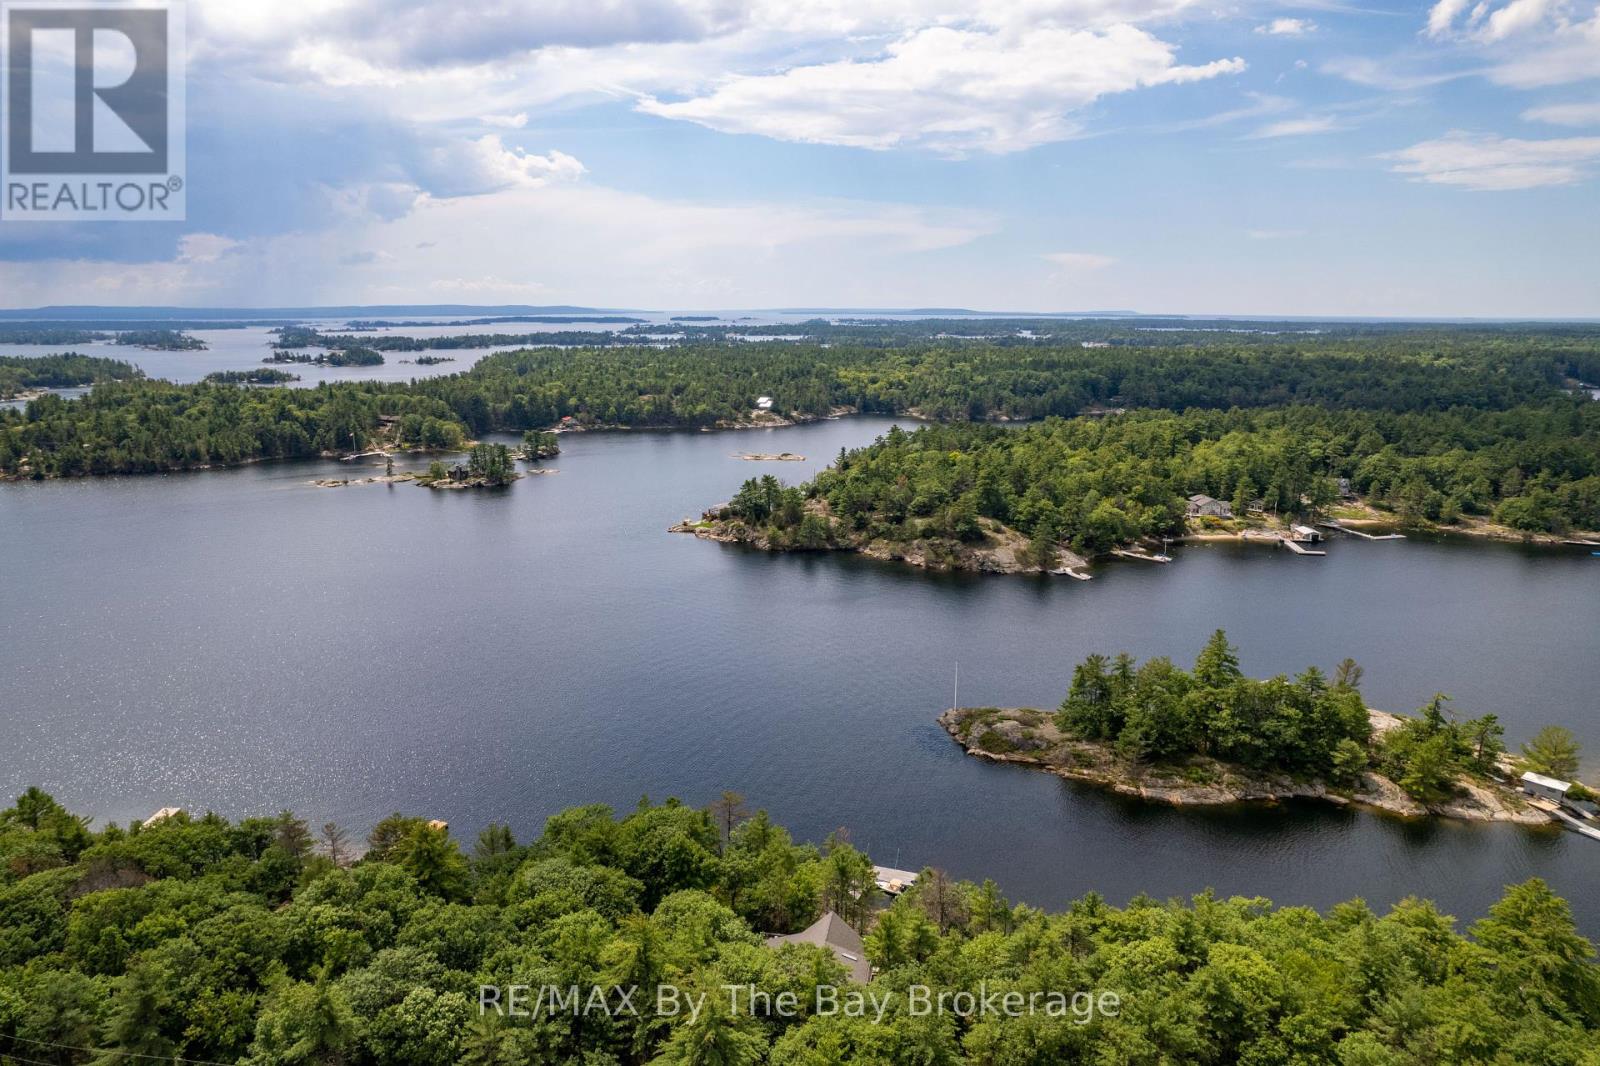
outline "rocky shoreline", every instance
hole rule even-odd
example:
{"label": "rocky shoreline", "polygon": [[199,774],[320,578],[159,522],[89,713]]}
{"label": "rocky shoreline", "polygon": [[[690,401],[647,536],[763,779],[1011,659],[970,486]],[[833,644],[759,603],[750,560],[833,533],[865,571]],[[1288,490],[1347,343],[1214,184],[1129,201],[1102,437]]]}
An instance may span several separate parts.
{"label": "rocky shoreline", "polygon": [[[982,545],[968,545],[946,540],[921,540],[898,542],[854,536],[839,537],[836,526],[831,542],[811,549],[776,543],[767,530],[751,527],[741,521],[714,517],[719,508],[712,508],[698,520],[688,518],[668,528],[668,532],[690,534],[702,539],[731,544],[740,544],[766,551],[828,551],[847,552],[935,571],[966,571],[1001,574],[1034,573],[1045,572],[1087,580],[1088,560],[1065,548],[1057,549],[1056,566],[1042,572],[1033,562],[1024,562],[1029,545],[1028,537],[995,521],[983,519],[987,535]],[[826,517],[826,506],[814,500],[809,506],[811,512]]]}
{"label": "rocky shoreline", "polygon": [[[1198,755],[1169,764],[1136,764],[1120,757],[1108,745],[1069,738],[1057,731],[1051,715],[1036,709],[956,708],[939,715],[939,725],[971,755],[987,760],[1028,766],[1140,799],[1180,806],[1216,806],[1312,799],[1341,806],[1362,806],[1405,817],[1438,817],[1477,822],[1508,822],[1527,825],[1555,824],[1553,818],[1530,805],[1519,792],[1487,779],[1465,778],[1458,782],[1458,795],[1446,803],[1424,804],[1408,796],[1394,781],[1368,770],[1354,787],[1339,787],[1319,779],[1299,779],[1286,774],[1261,773]],[[1372,709],[1371,716],[1375,736],[1400,724],[1400,717]]]}

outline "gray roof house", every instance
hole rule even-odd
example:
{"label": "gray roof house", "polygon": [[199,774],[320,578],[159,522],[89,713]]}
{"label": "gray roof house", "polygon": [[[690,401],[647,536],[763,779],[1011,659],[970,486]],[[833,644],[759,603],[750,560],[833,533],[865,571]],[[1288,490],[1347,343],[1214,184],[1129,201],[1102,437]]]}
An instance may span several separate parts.
{"label": "gray roof house", "polygon": [[866,957],[863,943],[859,934],[834,912],[828,910],[812,925],[799,933],[770,937],[764,942],[768,948],[777,948],[789,943],[810,944],[829,948],[848,969],[852,981],[865,984],[871,980],[872,968]]}
{"label": "gray roof house", "polygon": [[1189,496],[1187,512],[1190,517],[1214,517],[1229,518],[1233,516],[1230,504],[1203,494]]}

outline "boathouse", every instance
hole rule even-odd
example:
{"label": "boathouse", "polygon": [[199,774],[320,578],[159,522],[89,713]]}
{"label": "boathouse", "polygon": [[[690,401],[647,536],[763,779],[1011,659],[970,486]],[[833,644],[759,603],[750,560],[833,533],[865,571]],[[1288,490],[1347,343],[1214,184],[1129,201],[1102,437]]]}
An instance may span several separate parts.
{"label": "boathouse", "polygon": [[1291,526],[1291,539],[1300,543],[1318,543],[1324,539],[1322,533],[1310,526],[1296,524]]}
{"label": "boathouse", "polygon": [[777,948],[790,943],[810,944],[828,948],[846,967],[853,982],[865,984],[871,980],[872,973],[871,964],[866,958],[863,941],[857,932],[835,913],[830,910],[808,928],[798,933],[767,938],[765,945],[770,948]]}
{"label": "boathouse", "polygon": [[1529,771],[1523,774],[1521,778],[1522,789],[1526,794],[1558,802],[1564,801],[1572,787],[1572,783]]}

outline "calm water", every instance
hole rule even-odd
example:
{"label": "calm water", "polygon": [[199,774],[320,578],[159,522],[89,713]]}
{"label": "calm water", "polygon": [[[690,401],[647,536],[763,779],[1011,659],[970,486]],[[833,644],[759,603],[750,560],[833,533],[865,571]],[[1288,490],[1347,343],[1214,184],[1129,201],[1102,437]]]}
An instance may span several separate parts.
{"label": "calm water", "polygon": [[[448,819],[464,839],[489,819],[507,819],[526,837],[553,811],[583,801],[630,807],[642,793],[704,803],[725,787],[741,791],[807,840],[843,826],[882,863],[995,877],[1013,897],[1055,906],[1093,888],[1116,900],[1216,890],[1321,905],[1360,895],[1382,906],[1415,892],[1466,918],[1478,916],[1508,882],[1543,875],[1572,900],[1588,933],[1600,936],[1600,845],[1567,833],[1397,820],[1318,807],[1195,813],[1137,805],[1040,774],[970,760],[935,726],[959,658],[963,703],[1055,705],[1076,662],[1094,650],[1191,659],[1211,629],[1226,627],[1256,675],[1359,659],[1373,705],[1408,710],[1443,688],[1465,713],[1499,712],[1515,742],[1549,721],[1571,726],[1600,771],[1600,561],[1586,551],[1533,551],[1490,544],[1336,541],[1325,560],[1238,546],[1185,546],[1172,566],[1126,563],[1102,567],[1092,583],[1019,577],[938,576],[852,557],[770,556],[663,531],[765,470],[795,481],[889,425],[862,419],[761,433],[564,436],[558,475],[526,479],[501,495],[437,494],[411,485],[313,489],[311,478],[351,473],[346,463],[274,465],[168,477],[0,486],[0,785],[10,794],[33,782],[104,821],[141,817],[168,803],[241,815],[293,807],[318,823],[330,817],[362,830],[393,809]],[[730,452],[787,450],[810,456],[806,464],[742,464]]]}

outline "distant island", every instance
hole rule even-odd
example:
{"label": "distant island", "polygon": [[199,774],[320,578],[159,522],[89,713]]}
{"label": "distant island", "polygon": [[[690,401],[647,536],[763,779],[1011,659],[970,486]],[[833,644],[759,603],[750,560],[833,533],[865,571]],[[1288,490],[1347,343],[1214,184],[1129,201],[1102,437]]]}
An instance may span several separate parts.
{"label": "distant island", "polygon": [[[1070,692],[1058,710],[955,707],[940,715],[939,724],[972,755],[994,761],[1022,764],[1140,798],[1186,807],[1300,799],[1366,806],[1396,814],[1541,825],[1558,821],[1510,784],[1524,770],[1570,776],[1577,768],[1577,750],[1567,730],[1546,730],[1516,760],[1505,751],[1502,727],[1494,714],[1459,721],[1448,713],[1449,697],[1439,694],[1413,717],[1367,709],[1359,691],[1361,667],[1346,659],[1331,680],[1312,667],[1297,677],[1256,681],[1241,674],[1236,650],[1218,630],[1189,673],[1160,658],[1139,665],[1127,656],[1092,656],[1076,668]],[[1576,783],[1569,794],[1580,806],[1600,797]]]}
{"label": "distant island", "polygon": [[294,363],[333,367],[370,366],[384,365],[385,359],[382,354],[370,347],[354,346],[348,348],[328,351],[315,355],[279,350],[262,361],[266,363]]}
{"label": "distant island", "polygon": [[130,346],[162,351],[204,351],[209,347],[202,341],[180,330],[172,329],[144,329],[142,330],[126,330],[115,334],[115,344],[122,346]]}
{"label": "distant island", "polygon": [[300,375],[266,367],[247,370],[218,371],[208,374],[201,380],[215,384],[279,385],[300,381]]}

